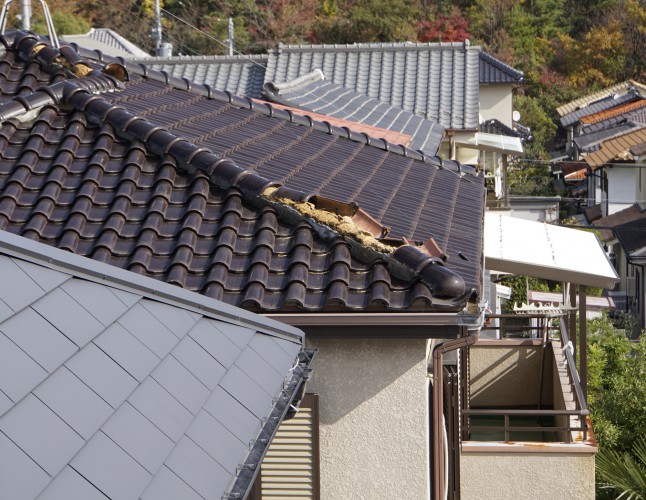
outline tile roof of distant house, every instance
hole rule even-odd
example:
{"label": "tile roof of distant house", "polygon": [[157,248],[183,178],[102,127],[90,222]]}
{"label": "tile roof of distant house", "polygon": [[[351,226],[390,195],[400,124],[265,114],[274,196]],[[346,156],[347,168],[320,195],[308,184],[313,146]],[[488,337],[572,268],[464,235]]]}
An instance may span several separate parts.
{"label": "tile roof of distant house", "polygon": [[628,90],[633,89],[639,92],[646,92],[646,86],[638,82],[631,80],[629,80],[579,98],[569,102],[557,108],[557,111],[560,117],[562,117],[573,112],[584,108],[597,101],[603,100],[614,95],[621,95],[627,92]]}
{"label": "tile roof of distant house", "polygon": [[480,131],[482,132],[499,135],[505,135],[505,136],[521,138],[522,141],[531,141],[533,138],[530,129],[518,124],[514,124],[514,129],[508,126],[496,119],[492,119],[484,122],[480,125]]}
{"label": "tile roof of distant house", "polygon": [[642,100],[643,96],[638,92],[633,89],[622,95],[612,95],[591,103],[579,109],[577,109],[565,115],[560,118],[560,124],[564,127],[570,126],[579,122],[584,117],[606,111],[616,107]]}
{"label": "tile roof of distant house", "polygon": [[616,238],[613,232],[614,228],[635,220],[645,218],[646,214],[642,209],[639,204],[636,203],[625,209],[605,217],[596,220],[591,223],[598,228],[602,241],[606,243]]}
{"label": "tile roof of distant house", "polygon": [[480,47],[466,43],[374,43],[343,45],[282,45],[270,52],[265,81],[278,83],[291,81],[316,69],[320,69],[330,81],[351,90],[437,122],[448,128],[461,129],[478,129]]}
{"label": "tile roof of distant house", "polygon": [[646,128],[642,128],[636,131],[630,132],[615,138],[609,139],[601,143],[599,150],[589,154],[582,159],[593,169],[600,167],[609,162],[615,160],[619,161],[628,160],[632,160],[632,156],[630,152],[630,148],[642,143],[646,141]]}
{"label": "tile roof of distant house", "polygon": [[630,150],[631,153],[636,156],[643,156],[646,152],[646,141],[631,147]]}
{"label": "tile roof of distant house", "polygon": [[627,104],[619,106],[590,115],[581,118],[581,122],[585,124],[593,124],[607,120],[611,118],[620,116],[621,115],[625,115],[633,111],[646,107],[646,99],[635,101]]}
{"label": "tile roof of distant house", "polygon": [[504,63],[488,53],[481,51],[480,56],[479,74],[480,84],[489,84],[508,83],[517,84],[522,82],[524,78],[524,73]]}
{"label": "tile roof of distant house", "polygon": [[150,54],[146,52],[113,30],[106,28],[92,28],[88,33],[77,35],[64,35],[61,37],[65,42],[78,45],[86,48],[92,50],[100,51],[108,56],[129,58],[134,57],[150,57]]}
{"label": "tile roof of distant house", "polygon": [[3,498],[205,498],[241,498],[252,486],[253,472],[277,425],[288,410],[289,403],[307,376],[312,353],[303,350],[303,334],[299,330],[188,291],[17,236],[0,230],[0,405],[0,489]]}
{"label": "tile roof of distant house", "polygon": [[624,224],[617,226],[613,230],[619,242],[626,253],[632,257],[642,257],[646,256],[646,216],[642,216]]}
{"label": "tile roof of distant house", "polygon": [[[426,158],[411,150],[214,89],[131,63],[89,63],[70,47],[50,48],[45,41],[17,32],[0,37],[5,49],[0,61],[0,123],[0,228],[194,290],[234,305],[260,311],[459,311],[479,287],[482,270],[482,224],[485,194],[483,179],[469,167],[434,157]],[[114,75],[130,74],[130,80],[122,84]],[[347,231],[341,226],[350,219],[354,222]],[[392,236],[385,237],[385,226],[392,227]]]}
{"label": "tile roof of distant house", "polygon": [[137,58],[129,60],[154,70],[163,71],[174,77],[185,78],[196,84],[204,84],[220,90],[226,90],[236,94],[252,97],[259,97],[263,86],[268,55],[237,55],[235,56],[177,56],[164,58],[160,57]]}
{"label": "tile roof of distant house", "polygon": [[[598,132],[625,123],[642,124],[646,124],[646,106],[644,106],[624,113],[609,117],[601,121],[591,124],[584,124],[581,130],[581,135]],[[646,99],[638,102],[646,103]]]}
{"label": "tile roof of distant house", "polygon": [[597,131],[578,136],[574,138],[574,142],[580,152],[590,153],[599,149],[600,144],[610,139],[624,135],[632,131],[635,131],[646,127],[646,124],[642,124],[631,122],[626,122]]}
{"label": "tile roof of distant house", "polygon": [[408,135],[410,139],[406,146],[430,156],[436,155],[445,130],[437,123],[399,108],[394,107],[324,79],[323,73],[318,69],[291,82],[275,84],[271,82],[266,83],[262,94],[264,99],[304,110],[397,132]]}

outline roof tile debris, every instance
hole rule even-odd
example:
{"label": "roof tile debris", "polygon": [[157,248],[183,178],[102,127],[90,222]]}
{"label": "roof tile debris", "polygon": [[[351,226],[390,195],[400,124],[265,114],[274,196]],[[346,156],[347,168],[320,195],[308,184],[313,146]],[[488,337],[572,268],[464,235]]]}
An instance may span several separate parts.
{"label": "roof tile debris", "polygon": [[[0,226],[6,230],[178,285],[233,304],[260,311],[319,310],[458,310],[480,285],[484,191],[483,181],[464,165],[425,157],[414,151],[260,103],[138,65],[103,57],[103,63],[82,63],[91,69],[87,76],[74,78],[73,51],[53,49],[36,37],[17,33],[1,37],[5,50],[1,101]],[[369,247],[354,237],[344,236],[317,218],[262,195],[269,187],[278,187],[276,194],[312,204],[317,211],[318,196],[337,200],[342,204],[359,207],[377,223],[392,228],[391,238],[410,250],[389,254]],[[434,237],[448,262],[429,260],[418,243]],[[128,82],[104,73],[111,66],[122,78],[129,74]]]}

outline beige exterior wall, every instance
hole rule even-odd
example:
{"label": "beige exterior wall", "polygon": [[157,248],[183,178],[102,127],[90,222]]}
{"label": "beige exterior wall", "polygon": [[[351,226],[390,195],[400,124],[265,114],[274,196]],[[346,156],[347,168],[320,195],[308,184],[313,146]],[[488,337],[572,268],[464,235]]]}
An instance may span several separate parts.
{"label": "beige exterior wall", "polygon": [[[541,346],[485,346],[475,345],[470,347],[470,374],[471,406],[478,407],[520,406],[537,404],[540,381],[540,374]],[[546,369],[544,374],[543,395],[543,403],[549,404],[553,403],[552,392],[554,388],[552,364],[553,356],[551,350],[545,353]]]}
{"label": "beige exterior wall", "polygon": [[472,500],[494,499],[499,500],[551,500],[555,499],[590,500],[594,499],[594,453],[466,453],[463,448],[461,459],[461,500]]}
{"label": "beige exterior wall", "polygon": [[321,500],[353,499],[429,499],[428,398],[426,360],[426,341],[418,339],[317,339],[310,336],[307,342],[320,349],[313,366],[313,376],[307,387],[308,392],[317,392],[320,397],[320,436]]}
{"label": "beige exterior wall", "polygon": [[512,114],[513,110],[512,95],[512,86],[504,84],[498,84],[494,85],[481,85],[479,89],[480,103],[480,113],[484,121],[495,118],[511,128],[512,125]]}

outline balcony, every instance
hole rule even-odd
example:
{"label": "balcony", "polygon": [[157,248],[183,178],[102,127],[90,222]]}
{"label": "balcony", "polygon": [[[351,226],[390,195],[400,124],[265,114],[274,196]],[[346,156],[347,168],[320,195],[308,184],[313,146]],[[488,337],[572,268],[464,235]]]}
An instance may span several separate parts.
{"label": "balcony", "polygon": [[[480,339],[468,348],[465,357],[466,380],[459,418],[454,411],[452,426],[457,426],[461,440],[459,465],[460,498],[523,498],[523,491],[540,491],[546,493],[541,497],[594,498],[594,456],[596,449],[589,422],[589,413],[563,315],[564,314],[500,315],[489,316],[490,326],[483,328]],[[528,487],[529,482],[541,482],[540,490]],[[457,392],[444,392],[459,402]]]}

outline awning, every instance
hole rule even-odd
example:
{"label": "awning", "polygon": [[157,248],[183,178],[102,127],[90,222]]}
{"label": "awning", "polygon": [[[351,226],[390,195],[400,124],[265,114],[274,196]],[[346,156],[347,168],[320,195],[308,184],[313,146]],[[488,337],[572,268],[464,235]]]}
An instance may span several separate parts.
{"label": "awning", "polygon": [[530,221],[488,211],[485,215],[485,233],[484,237],[485,267],[489,270],[529,276],[561,282],[567,282],[580,285],[608,288],[612,288],[620,279],[609,261],[599,242],[593,233],[575,229]]}
{"label": "awning", "polygon": [[515,155],[520,155],[524,154],[521,138],[481,132],[476,132],[475,134],[463,137],[456,134],[454,141],[455,145],[457,146],[484,151],[489,151]]}

